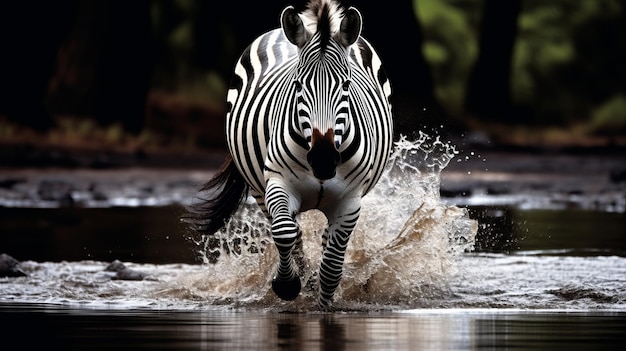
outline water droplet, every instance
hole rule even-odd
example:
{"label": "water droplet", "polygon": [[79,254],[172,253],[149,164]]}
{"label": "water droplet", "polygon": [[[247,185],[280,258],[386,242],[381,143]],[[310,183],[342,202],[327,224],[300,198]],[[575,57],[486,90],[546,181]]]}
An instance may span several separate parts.
{"label": "water droplet", "polygon": [[[346,271],[341,284],[345,287],[343,298],[348,300],[377,301],[396,298],[407,299],[406,292],[421,286],[433,286],[446,285],[445,279],[453,270],[453,263],[458,254],[471,249],[478,225],[465,210],[440,203],[438,180],[441,172],[457,153],[453,145],[420,133],[420,140],[410,141],[403,137],[396,143],[387,169],[374,189],[363,199],[361,216],[350,242],[350,248],[346,254],[349,262],[353,263]],[[261,288],[260,297],[265,296],[267,276],[274,273],[269,269],[277,260],[277,254],[269,237],[269,223],[253,202],[244,204],[216,236],[220,240],[205,240],[199,244],[205,261],[214,264],[215,279],[220,287],[219,296],[231,294],[240,295],[242,289],[252,295]],[[321,258],[321,238],[326,226],[326,219],[320,211],[310,211],[297,216],[302,231],[306,268],[301,276],[305,281],[315,274]],[[436,256],[441,261],[434,265],[430,259],[423,258]],[[369,285],[368,293],[363,291],[362,284],[367,281]],[[242,286],[242,277],[253,277],[244,280],[249,283]],[[257,255],[265,249],[266,255]],[[254,245],[254,250],[247,249]],[[459,157],[457,163],[464,159]],[[447,240],[452,236],[454,241]]]}

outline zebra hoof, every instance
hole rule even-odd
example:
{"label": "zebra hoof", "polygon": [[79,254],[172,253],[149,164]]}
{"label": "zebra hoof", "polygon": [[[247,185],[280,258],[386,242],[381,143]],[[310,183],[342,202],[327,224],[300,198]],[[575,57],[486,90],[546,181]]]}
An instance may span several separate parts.
{"label": "zebra hoof", "polygon": [[289,301],[294,300],[298,296],[301,289],[301,283],[299,278],[300,277],[296,276],[290,280],[285,281],[276,279],[273,279],[272,284],[272,288],[274,292],[277,296],[283,300]]}

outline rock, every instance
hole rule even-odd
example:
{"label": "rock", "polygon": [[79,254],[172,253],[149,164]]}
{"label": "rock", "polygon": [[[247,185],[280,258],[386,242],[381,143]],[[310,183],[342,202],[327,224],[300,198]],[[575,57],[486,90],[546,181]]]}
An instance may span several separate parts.
{"label": "rock", "polygon": [[623,182],[626,182],[626,169],[614,169],[610,171],[610,181],[615,184],[619,184]]}
{"label": "rock", "polygon": [[6,178],[8,179],[4,179],[0,180],[0,188],[9,189],[13,188],[16,184],[25,183],[27,179],[23,178]]}
{"label": "rock", "polygon": [[14,258],[4,253],[0,254],[0,277],[18,277],[27,276],[27,274],[22,271],[19,267],[20,262]]}
{"label": "rock", "polygon": [[105,271],[113,272],[117,272],[121,270],[127,269],[125,265],[120,261],[118,260],[116,260],[111,263],[105,268]]}
{"label": "rock", "polygon": [[48,201],[54,201],[58,202],[60,206],[65,207],[70,207],[74,204],[74,200],[72,196],[73,187],[72,184],[66,181],[58,180],[42,180],[38,187],[37,192],[41,200]]}
{"label": "rock", "polygon": [[116,276],[115,276],[111,279],[116,280],[121,280],[138,281],[143,280],[148,276],[145,273],[130,269],[126,268],[117,272]]}
{"label": "rock", "polygon": [[116,272],[116,275],[111,279],[116,280],[122,280],[137,281],[145,279],[148,276],[145,273],[130,269],[126,267],[123,263],[118,260],[115,260],[105,268],[105,271]]}

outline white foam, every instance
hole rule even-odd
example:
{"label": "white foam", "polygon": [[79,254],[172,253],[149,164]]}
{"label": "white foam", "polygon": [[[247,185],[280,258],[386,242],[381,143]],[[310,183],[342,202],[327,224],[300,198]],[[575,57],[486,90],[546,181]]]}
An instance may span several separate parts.
{"label": "white foam", "polygon": [[[384,175],[372,192],[363,199],[361,216],[351,239],[346,256],[344,275],[335,300],[371,303],[409,303],[426,295],[445,289],[447,279],[453,274],[456,260],[460,253],[472,249],[478,225],[470,219],[466,210],[442,202],[439,196],[440,172],[456,154],[454,146],[422,133],[416,141],[410,141],[403,137],[397,141]],[[207,272],[188,281],[204,298],[241,299],[248,301],[275,301],[268,284],[274,273],[277,257],[269,232],[269,224],[254,204],[248,202],[212,240],[208,238],[198,243],[200,252],[207,262],[219,252],[218,262],[207,265]],[[305,256],[308,264],[302,278],[304,283],[317,271],[321,254],[321,235],[327,222],[319,211],[309,211],[298,216],[303,235]],[[304,293],[302,299],[308,303],[314,301],[314,293]]]}

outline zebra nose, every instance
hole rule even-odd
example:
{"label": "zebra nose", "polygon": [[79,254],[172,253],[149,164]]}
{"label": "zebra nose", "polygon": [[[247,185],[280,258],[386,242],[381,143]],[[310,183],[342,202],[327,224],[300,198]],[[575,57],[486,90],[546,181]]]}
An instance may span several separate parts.
{"label": "zebra nose", "polygon": [[312,137],[312,146],[307,155],[307,160],[315,177],[321,180],[325,180],[333,178],[336,174],[336,168],[341,161],[341,157],[335,145],[334,138],[334,133],[332,129],[329,129],[323,136],[318,129],[314,129]]}

